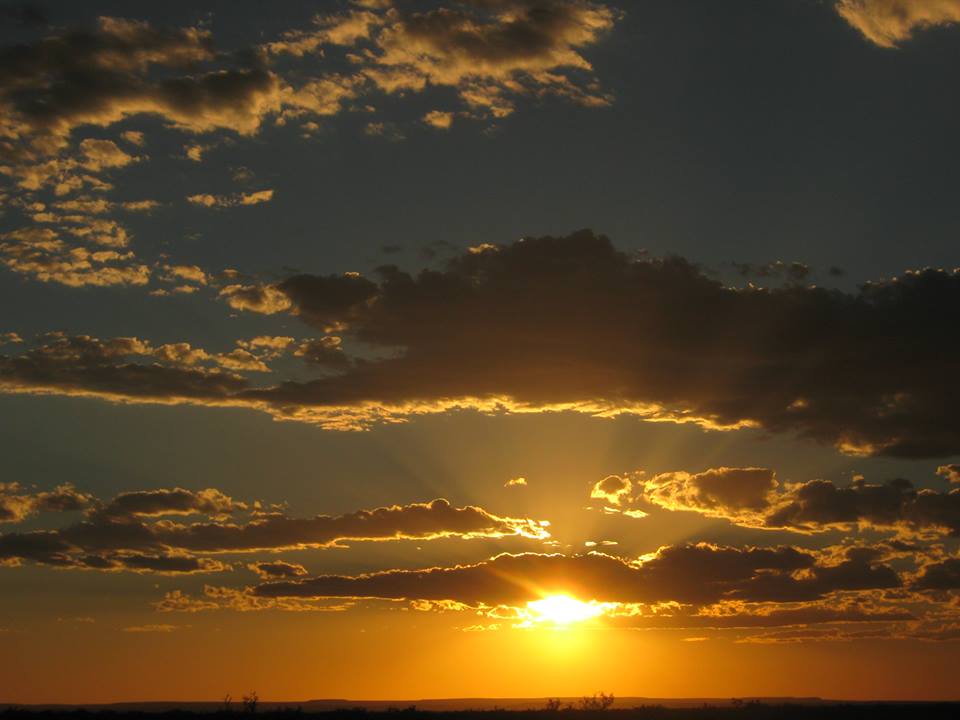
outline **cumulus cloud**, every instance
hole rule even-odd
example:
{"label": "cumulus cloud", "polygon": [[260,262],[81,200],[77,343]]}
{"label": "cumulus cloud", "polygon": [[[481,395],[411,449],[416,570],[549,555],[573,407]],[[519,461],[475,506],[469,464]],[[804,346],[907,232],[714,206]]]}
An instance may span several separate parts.
{"label": "cumulus cloud", "polygon": [[790,530],[808,533],[839,529],[847,530],[858,527],[909,533],[935,533],[960,534],[960,489],[944,493],[928,489],[917,490],[911,482],[900,478],[884,484],[872,484],[858,476],[847,486],[839,486],[831,481],[821,479],[779,486],[773,471],[765,468],[715,468],[700,473],[676,472],[660,473],[648,479],[640,475],[636,481],[637,494],[632,501],[647,503],[671,511],[692,511],[709,517],[722,518],[747,527]]}
{"label": "cumulus cloud", "polygon": [[682,472],[662,473],[642,482],[643,497],[651,503],[670,510],[693,510],[708,515],[717,515],[721,517],[738,517],[740,513],[755,513],[769,508],[769,495],[776,486],[775,472],[764,468],[732,468],[722,467],[693,474]]}
{"label": "cumulus cloud", "polygon": [[848,23],[859,31],[868,40],[881,47],[893,48],[912,38],[915,30],[954,24],[960,22],[960,0],[837,0],[836,10]]}
{"label": "cumulus cloud", "polygon": [[[917,456],[950,454],[960,449],[960,428],[951,412],[951,388],[936,379],[947,373],[944,329],[955,324],[960,275],[929,269],[866,285],[854,294],[808,286],[766,289],[726,287],[683,259],[633,259],[615,250],[607,238],[584,231],[565,238],[536,238],[454,257],[445,269],[412,275],[392,267],[383,267],[379,284],[364,278],[298,276],[269,288],[288,298],[292,312],[320,328],[343,323],[354,337],[371,345],[402,349],[402,353],[358,366],[342,375],[250,393],[268,402],[324,408],[357,405],[441,407],[458,398],[466,406],[526,409],[566,409],[603,415],[629,412],[656,419],[695,422],[711,427],[759,426],[775,432],[792,432],[833,444],[848,453]],[[273,312],[284,303],[279,297],[265,307]],[[255,300],[260,303],[266,290],[258,288]]]}

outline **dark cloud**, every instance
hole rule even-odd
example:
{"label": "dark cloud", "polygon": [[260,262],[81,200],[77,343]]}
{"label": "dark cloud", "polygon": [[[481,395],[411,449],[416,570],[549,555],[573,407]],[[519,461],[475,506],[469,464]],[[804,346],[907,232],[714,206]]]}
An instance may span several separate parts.
{"label": "dark cloud", "polygon": [[341,338],[337,336],[326,336],[322,338],[308,340],[301,343],[294,349],[293,353],[296,357],[300,357],[310,364],[333,368],[344,368],[350,364],[350,358],[343,352]]}
{"label": "dark cloud", "polygon": [[636,495],[630,500],[643,502],[672,511],[693,511],[710,517],[723,518],[747,527],[813,532],[860,527],[891,530],[903,533],[947,533],[960,536],[960,489],[944,493],[931,490],[917,490],[909,480],[897,479],[884,484],[871,484],[859,476],[844,488],[828,480],[815,480],[778,487],[774,471],[763,468],[716,468],[693,474],[684,471],[662,473],[647,479],[640,474],[635,481]]}
{"label": "dark cloud", "polygon": [[163,101],[172,109],[178,105],[186,118],[189,104],[177,99],[190,94],[170,88],[164,100],[158,87],[149,85],[140,76],[152,65],[181,67],[214,57],[209,33],[191,28],[173,31],[157,30],[144,23],[112,18],[101,18],[96,29],[48,37],[32,45],[18,45],[0,50],[0,110],[6,138],[22,139],[33,137],[40,143],[59,145],[75,126],[81,124],[109,124],[132,112],[161,112]]}
{"label": "dark cloud", "polygon": [[117,557],[114,567],[121,567],[128,570],[150,572],[162,574],[184,574],[217,572],[230,569],[222,563],[205,558],[197,558],[185,555],[152,555],[130,554]]}
{"label": "dark cloud", "polygon": [[929,564],[924,567],[912,584],[913,588],[919,590],[931,590],[935,591],[960,590],[960,558],[948,558],[942,561]]}
{"label": "dark cloud", "polygon": [[130,358],[153,355],[153,348],[136,338],[118,338],[103,340],[86,336],[67,336],[53,333],[37,347],[18,357],[0,356],[0,389],[6,392],[47,393],[99,397],[118,400],[132,399],[165,403],[192,402],[207,404],[229,403],[229,397],[248,387],[248,381],[236,374],[196,367],[169,366],[156,363],[146,364],[132,362]]}
{"label": "dark cloud", "polygon": [[873,557],[852,552],[834,565],[822,563],[815,553],[791,547],[763,548],[736,548],[700,544],[663,547],[651,556],[632,562],[598,553],[583,555],[504,554],[478,564],[415,570],[393,570],[356,576],[322,576],[313,578],[264,583],[255,587],[252,593],[261,597],[339,597],[420,600],[449,600],[474,605],[519,605],[553,594],[569,594],[582,600],[625,603],[650,603],[671,602],[706,605],[726,599],[754,602],[815,600],[838,591],[899,587],[900,581],[896,572]]}
{"label": "dark cloud", "polygon": [[734,468],[722,467],[691,474],[683,471],[662,473],[648,479],[638,477],[637,484],[639,496],[647,502],[668,510],[695,511],[709,516],[748,521],[770,507],[770,494],[776,486],[775,473],[767,468]]}
{"label": "dark cloud", "polygon": [[909,481],[900,479],[881,485],[870,485],[859,478],[846,488],[837,487],[831,481],[815,480],[794,487],[788,492],[781,505],[765,519],[767,526],[817,530],[826,527],[841,527],[859,524],[873,527],[924,530],[942,530],[954,535],[960,534],[960,490],[943,493],[930,490],[916,490]]}
{"label": "dark cloud", "polygon": [[[14,562],[29,561],[66,567],[150,569],[162,567],[169,571],[191,572],[213,567],[221,569],[219,563],[195,556],[204,553],[242,553],[330,547],[346,541],[428,540],[447,537],[474,538],[522,537],[542,540],[550,536],[542,524],[531,519],[500,517],[474,506],[456,508],[445,500],[365,510],[338,516],[295,518],[276,512],[256,514],[246,523],[230,522],[224,515],[244,507],[216,490],[209,489],[195,493],[179,489],[124,493],[91,513],[89,519],[55,530],[0,534],[0,561]],[[145,523],[146,518],[195,513],[211,515],[219,519],[182,525],[165,519]]]}
{"label": "dark cloud", "polygon": [[399,356],[364,364],[338,377],[250,392],[249,396],[271,403],[338,407],[371,403],[396,406],[438,403],[451,398],[473,398],[475,405],[491,404],[575,408],[595,412],[631,412],[731,427],[749,424],[777,432],[793,431],[856,453],[908,456],[943,455],[960,451],[960,425],[954,412],[954,384],[948,382],[957,350],[948,329],[960,321],[960,275],[930,269],[863,286],[855,295],[821,288],[793,286],[771,289],[725,287],[683,259],[634,260],[615,250],[607,238],[583,232],[564,238],[533,238],[507,246],[478,248],[452,259],[444,271],[425,270],[414,276],[392,267],[383,268],[375,295],[369,283],[356,280],[357,296],[345,294],[321,277],[278,286],[305,320],[326,327],[340,320],[349,325],[349,334],[369,344],[403,349]]}
{"label": "dark cloud", "polygon": [[604,415],[627,413],[653,419],[700,423],[708,427],[759,427],[771,432],[788,432],[835,445],[844,452],[912,457],[948,455],[960,451],[960,423],[952,408],[960,401],[960,391],[952,381],[960,342],[948,329],[960,323],[960,274],[930,269],[867,285],[854,294],[810,286],[728,288],[681,258],[635,259],[615,250],[608,239],[585,231],[566,237],[531,238],[504,246],[482,245],[452,258],[443,270],[424,270],[415,276],[390,265],[379,270],[379,283],[355,274],[332,276],[298,275],[275,285],[229,285],[220,292],[233,307],[267,313],[290,312],[328,333],[365,344],[378,353],[316,380],[254,388],[235,375],[113,363],[73,367],[32,353],[0,362],[0,387],[22,391],[55,391],[158,402],[190,401],[257,408],[282,418],[316,423],[330,429],[356,429],[379,421],[459,407],[495,411],[565,410]]}
{"label": "dark cloud", "polygon": [[213,516],[224,516],[248,508],[246,504],[237,502],[216,489],[210,488],[196,492],[180,488],[124,492],[116,496],[108,503],[96,511],[97,516],[107,519],[119,519],[131,517],[154,517],[168,515],[184,515],[201,514]]}
{"label": "dark cloud", "polygon": [[734,263],[734,267],[741,276],[762,279],[776,279],[794,283],[805,282],[811,276],[811,268],[805,264],[795,261],[791,262],[776,261],[762,265],[746,263]]}
{"label": "dark cloud", "polygon": [[82,510],[91,503],[92,497],[79,491],[70,484],[61,485],[50,491],[27,492],[17,483],[0,483],[0,523],[13,522],[20,522],[39,512],[65,512]]}
{"label": "dark cloud", "polygon": [[317,276],[303,274],[294,276],[278,284],[276,288],[288,298],[299,316],[306,322],[317,327],[323,328],[350,320],[354,311],[359,312],[363,304],[372,299],[377,293],[377,284],[355,272],[343,275]]}
{"label": "dark cloud", "polygon": [[276,561],[266,561],[249,564],[247,567],[265,580],[280,578],[293,578],[307,575],[307,570],[301,565],[278,560]]}

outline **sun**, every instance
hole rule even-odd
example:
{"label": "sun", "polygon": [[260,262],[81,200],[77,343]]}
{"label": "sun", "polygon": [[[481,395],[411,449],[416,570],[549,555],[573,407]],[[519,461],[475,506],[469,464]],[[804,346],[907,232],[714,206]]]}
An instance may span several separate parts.
{"label": "sun", "polygon": [[561,626],[565,626],[591,619],[604,613],[604,608],[601,604],[583,602],[566,595],[552,595],[542,599],[528,602],[527,606],[531,613],[531,620],[535,622],[548,623]]}

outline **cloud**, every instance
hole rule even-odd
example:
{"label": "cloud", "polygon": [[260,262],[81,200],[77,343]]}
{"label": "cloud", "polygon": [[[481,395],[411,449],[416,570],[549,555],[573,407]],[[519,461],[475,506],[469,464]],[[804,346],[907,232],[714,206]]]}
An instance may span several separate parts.
{"label": "cloud", "polygon": [[652,478],[638,481],[641,486],[644,499],[660,507],[670,510],[690,510],[714,517],[738,518],[743,514],[749,517],[770,507],[769,496],[776,486],[775,472],[764,468],[733,468],[721,467],[698,473],[674,472],[658,474]]}
{"label": "cloud", "polygon": [[78,491],[72,484],[63,484],[50,491],[43,491],[32,493],[25,492],[18,483],[0,483],[0,523],[13,523],[20,522],[40,512],[65,512],[83,510],[92,502],[92,496]]}
{"label": "cloud", "polygon": [[122,139],[132,145],[139,147],[143,146],[145,143],[145,136],[143,132],[139,131],[129,130],[121,133]]}
{"label": "cloud", "polygon": [[124,627],[122,631],[129,633],[170,633],[180,629],[182,629],[178,626],[167,624],[148,624],[144,625]]}
{"label": "cloud", "polygon": [[229,610],[237,612],[251,612],[272,610],[294,612],[340,612],[350,609],[355,603],[339,601],[334,603],[286,598],[267,598],[257,597],[243,589],[206,585],[202,597],[188,595],[178,590],[167,592],[162,600],[154,603],[154,608],[160,613],[191,613],[221,610]]}
{"label": "cloud", "polygon": [[134,357],[152,356],[156,351],[146,343],[136,338],[118,338],[102,340],[88,336],[67,336],[55,333],[48,336],[42,344],[17,357],[0,356],[0,390],[9,393],[54,394],[111,399],[119,402],[144,401],[170,404],[191,403],[213,405],[230,403],[230,396],[249,386],[242,376],[214,369],[131,362]]}
{"label": "cloud", "polygon": [[857,476],[849,486],[841,487],[829,480],[815,480],[778,487],[774,471],[763,468],[715,468],[700,473],[674,472],[662,473],[650,478],[639,476],[635,483],[637,490],[634,500],[672,511],[690,511],[753,528],[790,530],[808,533],[839,529],[848,530],[856,527],[895,531],[906,534],[939,532],[960,535],[960,489],[944,493],[928,489],[918,490],[908,480],[900,479],[883,484],[871,484]]}
{"label": "cloud", "polygon": [[634,607],[628,607],[613,617],[613,624],[620,627],[673,629],[728,630],[775,627],[807,627],[814,625],[841,623],[889,623],[915,620],[916,616],[911,611],[896,607],[879,606],[863,599],[842,600],[834,598],[829,601],[807,603],[763,604],[745,604],[737,602],[724,602],[692,610],[680,606],[661,608],[650,614],[636,614]]}
{"label": "cloud", "polygon": [[[104,213],[108,210],[149,211],[158,205],[151,200],[124,203],[88,202],[68,216],[43,208],[31,193],[49,191],[59,198],[78,192],[108,192],[114,185],[104,175],[147,159],[126,150],[144,145],[144,132],[126,129],[118,136],[124,147],[107,138],[84,138],[75,143],[72,136],[91,126],[105,128],[139,115],[157,116],[170,128],[196,135],[228,130],[246,136],[257,134],[268,117],[282,124],[293,118],[336,114],[355,93],[359,80],[336,76],[303,78],[295,88],[276,74],[256,51],[231,55],[214,52],[211,34],[201,28],[160,29],[140,21],[101,16],[93,28],[51,34],[36,42],[0,49],[0,173],[11,178],[19,194],[11,204],[21,209],[25,224],[0,237],[0,260],[9,270],[42,282],[56,282],[72,287],[148,284],[150,269],[130,251],[109,253],[90,248],[92,244],[124,249],[130,243],[127,231],[116,220],[89,217],[86,212]],[[214,206],[242,206],[270,202],[273,189],[224,196],[198,195],[194,201]],[[190,292],[185,285],[176,291]]]}
{"label": "cloud", "polygon": [[287,578],[304,576],[307,575],[307,570],[301,565],[278,560],[269,562],[259,562],[247,565],[250,570],[256,573],[263,579]]}
{"label": "cloud", "polygon": [[956,484],[960,484],[960,464],[950,464],[937,467],[937,474],[947,479],[951,483]]}
{"label": "cloud", "polygon": [[[10,270],[42,282],[56,282],[70,287],[131,285],[135,286],[148,284],[151,274],[150,267],[136,261],[132,253],[115,250],[100,250],[68,244],[61,233],[49,228],[32,226],[18,229],[0,235],[0,262]],[[84,223],[69,230],[71,234],[102,245],[122,247],[126,241],[125,231],[113,221],[100,222],[83,218]]]}
{"label": "cloud", "polygon": [[610,504],[618,506],[629,497],[633,487],[631,479],[614,475],[610,475],[594,484],[590,494],[591,498],[604,500]]}
{"label": "cloud", "polygon": [[836,0],[836,10],[848,23],[862,33],[864,37],[880,47],[893,48],[912,38],[914,30],[954,24],[960,21],[960,0]]}
{"label": "cloud", "polygon": [[[171,573],[218,572],[228,568],[226,564],[197,555],[216,553],[244,553],[333,547],[349,541],[429,540],[454,537],[463,539],[517,537],[538,540],[550,538],[544,524],[527,518],[499,517],[475,506],[456,508],[445,500],[365,510],[339,516],[291,517],[279,512],[256,513],[248,522],[235,522],[228,516],[246,508],[214,488],[197,492],[177,488],[123,493],[92,511],[87,519],[60,529],[0,534],[0,562],[30,561],[54,566],[108,570],[122,569]],[[204,514],[213,519],[184,525],[164,518],[169,516]]]}
{"label": "cloud", "polygon": [[247,286],[234,284],[225,286],[219,293],[232,308],[239,310],[247,310],[264,314],[274,314],[289,309],[291,305],[290,299],[286,294],[271,286]]}
{"label": "cloud", "polygon": [[826,480],[815,480],[792,487],[765,520],[768,526],[814,530],[860,525],[870,527],[909,530],[930,530],[945,531],[952,535],[960,535],[960,490],[943,493],[930,490],[916,490],[909,481],[900,479],[881,485],[873,485],[857,478],[849,487],[841,488]]}
{"label": "cloud", "polygon": [[226,516],[249,508],[246,504],[237,502],[216,489],[210,488],[199,491],[192,491],[181,488],[163,489],[124,492],[117,495],[108,503],[96,510],[96,514],[102,518],[117,519],[140,517],[157,517],[173,515],[189,515],[200,514],[214,516]]}
{"label": "cloud", "polygon": [[950,334],[960,299],[960,274],[929,269],[866,285],[854,294],[808,286],[728,288],[683,259],[633,259],[615,250],[607,238],[583,232],[562,238],[534,238],[453,258],[444,270],[411,275],[391,266],[380,269],[380,281],[302,275],[270,287],[287,297],[295,314],[316,327],[347,324],[351,336],[371,345],[403,350],[382,360],[364,363],[341,375],[249,393],[265,402],[314,408],[317,413],[354,406],[445,408],[452,405],[521,410],[574,410],[600,415],[631,413],[651,418],[730,428],[753,426],[828,442],[849,453],[919,457],[960,452],[960,425],[952,412],[951,388],[936,380],[948,371]]}
{"label": "cloud", "polygon": [[954,622],[931,620],[903,622],[888,626],[873,627],[868,629],[853,630],[842,627],[824,628],[801,628],[756,634],[740,638],[735,642],[769,644],[824,642],[851,642],[861,640],[909,640],[927,642],[948,642],[960,639],[960,625]]}
{"label": "cloud", "polygon": [[113,142],[109,140],[85,139],[79,145],[79,150],[83,158],[83,164],[85,168],[93,172],[98,172],[104,169],[123,167],[138,161],[137,157],[130,155],[122,150]]}
{"label": "cloud", "polygon": [[362,40],[369,39],[372,30],[381,25],[383,21],[379,15],[365,10],[354,10],[347,13],[337,15],[315,16],[314,21],[315,29],[306,31],[302,30],[288,31],[280,40],[268,43],[266,47],[271,54],[287,54],[299,57],[319,51],[324,44],[341,45],[353,45]]}
{"label": "cloud", "polygon": [[504,487],[523,487],[528,485],[528,480],[524,477],[519,476],[507,480],[504,484]]}
{"label": "cloud", "polygon": [[[512,114],[518,97],[552,95],[590,107],[610,105],[612,96],[603,92],[583,51],[597,42],[612,29],[620,14],[603,4],[584,0],[495,0],[472,0],[461,3],[447,3],[429,10],[384,4],[370,4],[344,13],[315,16],[313,29],[289,31],[279,40],[265,44],[264,50],[270,56],[287,55],[297,57],[324,53],[326,48],[342,48],[366,84],[386,93],[422,92],[431,87],[453,87],[470,114],[498,118]],[[445,130],[451,125],[453,112],[432,111],[422,119],[428,124]]]}
{"label": "cloud", "polygon": [[582,601],[626,603],[674,602],[707,606],[725,599],[747,602],[792,602],[817,600],[838,591],[901,587],[901,581],[896,572],[869,553],[850,551],[830,565],[811,551],[787,547],[765,548],[737,548],[704,544],[669,546],[633,562],[598,553],[584,555],[502,554],[478,564],[411,570],[391,570],[354,576],[331,575],[263,583],[253,589],[254,596],[281,598],[373,598],[403,600],[449,600],[476,606],[521,605],[552,594],[568,594]]}
{"label": "cloud", "polygon": [[424,123],[438,129],[445,130],[449,129],[452,125],[454,117],[454,113],[435,110],[427,113],[422,118]]}
{"label": "cloud", "polygon": [[270,202],[273,198],[274,192],[271,188],[249,193],[240,193],[229,195],[196,194],[187,197],[188,202],[195,205],[212,208],[222,208],[255,205]]}
{"label": "cloud", "polygon": [[583,0],[570,0],[547,3],[530,0],[499,0],[495,2],[472,2],[420,12],[396,9],[387,15],[374,41],[376,52],[368,55],[367,77],[386,92],[423,88],[426,84],[455,87],[465,105],[499,118],[514,111],[512,97],[525,94],[555,94],[587,106],[605,105],[611,102],[591,76],[592,67],[580,51],[596,42],[614,26],[618,13],[603,5]]}
{"label": "cloud", "polygon": [[34,145],[41,148],[56,147],[77,126],[83,124],[110,124],[133,112],[161,112],[165,109],[187,121],[194,114],[202,116],[202,104],[189,102],[189,80],[181,80],[181,84],[166,87],[150,84],[142,78],[151,66],[184,67],[191,63],[213,59],[210,34],[194,28],[166,31],[157,30],[142,22],[102,17],[93,31],[78,31],[47,37],[35,44],[7,47],[0,52],[0,123],[5,138],[13,141],[33,138]]}
{"label": "cloud", "polygon": [[293,351],[294,356],[303,358],[306,363],[334,368],[343,368],[351,363],[343,351],[341,338],[337,336],[326,336],[322,338],[307,340],[299,344]]}
{"label": "cloud", "polygon": [[734,267],[741,276],[764,279],[780,279],[792,283],[801,283],[807,280],[811,273],[810,267],[802,263],[794,261],[787,263],[778,260],[764,265],[756,265],[748,263],[734,263]]}
{"label": "cloud", "polygon": [[952,557],[938,562],[929,563],[925,566],[911,584],[912,589],[924,591],[953,591],[960,590],[960,558]]}
{"label": "cloud", "polygon": [[206,285],[209,279],[206,272],[196,265],[168,265],[164,268],[172,280],[187,281],[196,283],[200,285]]}
{"label": "cloud", "polygon": [[[945,456],[960,452],[960,421],[952,409],[960,400],[959,391],[943,381],[959,342],[948,330],[960,321],[960,273],[927,268],[865,285],[853,293],[810,286],[767,288],[725,286],[682,258],[636,259],[616,250],[607,238],[585,231],[565,237],[532,238],[455,255],[444,268],[412,274],[387,265],[373,279],[354,273],[324,276],[300,274],[272,284],[234,283],[221,288],[220,295],[233,309],[270,314],[289,312],[316,329],[371,348],[371,356],[311,381],[282,381],[268,386],[224,385],[222,397],[196,401],[263,409],[277,418],[315,423],[331,429],[359,429],[380,421],[401,421],[420,414],[470,408],[485,412],[577,412],[602,417],[630,414],[649,420],[695,423],[713,429],[759,428],[828,443],[849,454],[912,457]],[[0,386],[53,389],[40,378],[24,377],[10,360],[0,365]],[[172,400],[133,388],[124,400]],[[37,235],[32,244],[56,243],[56,237]]]}

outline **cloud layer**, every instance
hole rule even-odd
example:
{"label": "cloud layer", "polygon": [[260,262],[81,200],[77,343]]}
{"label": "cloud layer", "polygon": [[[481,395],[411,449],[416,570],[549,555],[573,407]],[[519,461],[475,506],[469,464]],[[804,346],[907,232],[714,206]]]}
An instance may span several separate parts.
{"label": "cloud layer", "polygon": [[[166,367],[121,362],[118,353],[65,355],[49,342],[18,357],[0,357],[0,388],[10,392],[57,392],[127,401],[188,402],[258,408],[276,416],[345,430],[452,408],[521,412],[563,410],[606,416],[628,413],[651,419],[698,423],[711,428],[753,427],[798,434],[854,454],[882,454],[906,457],[941,456],[960,453],[960,423],[952,409],[960,400],[952,378],[959,349],[950,329],[960,321],[960,274],[929,268],[863,286],[856,294],[797,284],[771,288],[725,286],[682,258],[636,259],[616,250],[608,239],[585,231],[566,237],[531,238],[506,245],[478,247],[453,258],[444,269],[411,274],[390,266],[380,268],[378,281],[353,273],[334,276],[298,275],[272,285],[228,285],[220,293],[234,309],[269,314],[290,313],[326,333],[336,330],[339,335],[297,348],[300,356],[337,371],[308,382],[287,381],[256,387],[240,375],[192,366]],[[223,369],[265,370],[243,352],[214,358]],[[341,337],[380,350],[377,357],[347,356]]]}
{"label": "cloud layer", "polygon": [[[456,508],[445,500],[366,510],[339,516],[291,517],[278,510],[268,510],[238,502],[215,489],[196,491],[177,488],[121,493],[110,501],[93,505],[83,521],[55,530],[35,530],[0,534],[0,563],[15,564],[27,561],[60,567],[106,570],[124,569],[168,573],[211,572],[229,569],[229,564],[199,556],[203,554],[240,554],[326,548],[352,541],[430,540],[441,538],[500,538],[512,536],[538,540],[550,537],[544,525],[531,519],[499,517],[475,506]],[[70,488],[60,488],[55,492],[35,496],[33,502],[51,508],[74,509],[77,494]],[[279,576],[281,567],[290,570],[296,566],[283,563],[262,563],[256,566],[258,573]],[[4,499],[4,511],[11,510],[11,521],[23,520],[29,514]],[[169,517],[206,515],[206,520],[188,523],[173,522]],[[237,521],[236,514],[250,510],[253,514],[245,521]]]}

